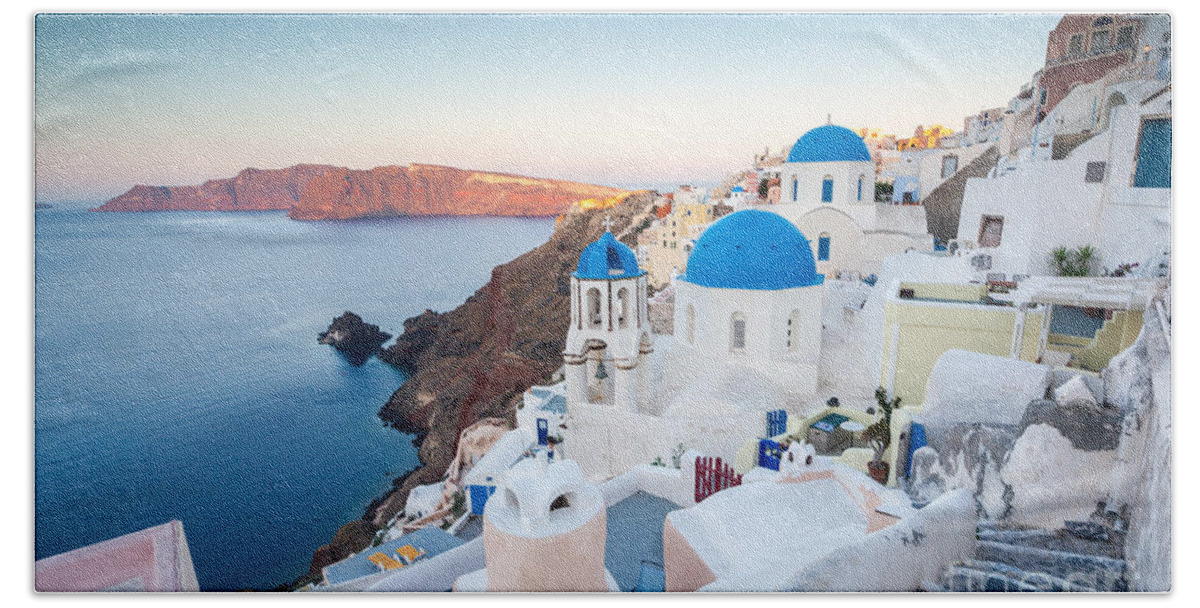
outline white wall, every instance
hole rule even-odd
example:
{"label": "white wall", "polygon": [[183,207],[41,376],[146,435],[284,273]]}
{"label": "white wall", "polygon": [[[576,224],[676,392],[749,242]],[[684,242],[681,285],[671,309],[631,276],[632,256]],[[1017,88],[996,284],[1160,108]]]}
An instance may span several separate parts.
{"label": "white wall", "polygon": [[[1168,94],[1143,107],[1134,100],[1113,110],[1112,127],[1076,148],[1066,160],[1024,162],[1014,171],[997,178],[968,179],[958,230],[958,239],[977,242],[982,216],[993,215],[1005,218],[1000,247],[980,252],[993,254],[993,272],[1032,274],[1051,274],[1050,253],[1058,246],[1073,248],[1091,244],[1097,251],[1097,270],[1131,261],[1144,261],[1170,245],[1170,189],[1132,188],[1132,178],[1142,115],[1157,115],[1170,110]],[[1085,183],[1084,178],[1088,161],[1107,162],[1104,183]]]}
{"label": "white wall", "polygon": [[958,490],[943,495],[918,511],[887,528],[877,531],[818,560],[794,574],[780,591],[867,592],[903,592],[920,590],[922,581],[936,581],[946,566],[972,557],[976,543],[975,530],[977,522],[973,497],[967,490]]}
{"label": "white wall", "polygon": [[[780,166],[781,204],[799,204],[806,205],[821,204],[838,206],[871,202],[874,198],[874,164],[870,161],[842,161],[840,162],[794,163],[785,163]],[[832,176],[833,182],[832,202],[822,202],[822,183],[826,176]],[[796,199],[792,197],[794,176],[799,180],[798,195]],[[863,177],[862,200],[858,199],[858,178]]]}
{"label": "white wall", "polygon": [[[776,364],[786,364],[793,372],[793,383],[812,393],[816,388],[816,366],[821,350],[821,312],[823,308],[824,286],[820,285],[780,290],[747,290],[704,287],[680,280],[676,286],[675,322],[679,358],[675,359],[694,369],[713,369],[733,363],[766,369]],[[745,318],[745,349],[732,350],[732,320],[736,312]],[[791,347],[788,346],[788,321],[794,310],[799,312],[792,328]],[[689,308],[694,311],[695,331],[689,342]]]}

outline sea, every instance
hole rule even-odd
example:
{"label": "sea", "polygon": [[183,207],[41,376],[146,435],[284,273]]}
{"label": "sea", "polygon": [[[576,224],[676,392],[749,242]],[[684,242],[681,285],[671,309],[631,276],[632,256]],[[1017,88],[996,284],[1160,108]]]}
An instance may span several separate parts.
{"label": "sea", "polygon": [[177,519],[182,521],[201,590],[271,589],[306,573],[314,550],[330,540],[340,525],[361,517],[367,504],[418,464],[413,438],[384,426],[376,413],[406,376],[375,358],[357,368],[316,338],[338,314],[351,310],[395,336],[403,331],[403,321],[426,310],[450,311],[487,282],[492,268],[546,241],[553,230],[553,219],[493,218],[405,218],[343,222],[296,222],[281,212],[197,212],[95,213],[86,209],[99,203],[55,203],[35,214],[35,556],[39,559]]}

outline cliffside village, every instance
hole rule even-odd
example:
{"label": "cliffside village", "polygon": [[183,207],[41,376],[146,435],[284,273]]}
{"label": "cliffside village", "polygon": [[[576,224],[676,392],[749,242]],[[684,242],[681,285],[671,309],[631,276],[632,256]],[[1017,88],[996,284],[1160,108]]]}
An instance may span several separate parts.
{"label": "cliffside village", "polygon": [[[1073,15],[1065,16],[1048,37],[1045,65],[1005,103],[964,118],[959,130],[936,124],[903,137],[833,123],[813,125],[786,151],[756,155],[714,189],[682,186],[588,244],[570,278],[570,324],[556,382],[527,390],[513,420],[484,418],[461,432],[454,461],[441,482],[414,488],[403,511],[362,551],[326,568],[312,591],[1164,591],[1171,587],[1171,72],[1169,15]],[[140,580],[146,590],[195,589],[181,526],[172,524],[38,561],[38,581],[92,560],[107,564],[121,547],[146,546],[144,535],[161,537]],[[118,572],[94,584],[126,584]]]}

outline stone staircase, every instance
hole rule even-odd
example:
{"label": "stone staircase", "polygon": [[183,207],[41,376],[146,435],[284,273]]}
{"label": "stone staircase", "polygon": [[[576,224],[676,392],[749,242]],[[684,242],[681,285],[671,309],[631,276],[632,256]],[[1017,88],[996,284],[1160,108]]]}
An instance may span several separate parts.
{"label": "stone staircase", "polygon": [[938,581],[924,582],[923,590],[937,592],[1115,592],[1128,590],[1121,537],[1100,526],[1085,524],[1057,530],[1006,528],[982,520],[977,528],[977,544],[974,558],[948,566]]}

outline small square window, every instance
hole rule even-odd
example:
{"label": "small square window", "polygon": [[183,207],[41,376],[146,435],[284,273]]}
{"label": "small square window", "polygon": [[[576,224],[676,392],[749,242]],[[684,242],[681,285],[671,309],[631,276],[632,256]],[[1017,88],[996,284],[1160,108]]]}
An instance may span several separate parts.
{"label": "small square window", "polygon": [[1086,164],[1085,183],[1101,183],[1104,179],[1106,167],[1106,161],[1093,161]]}

